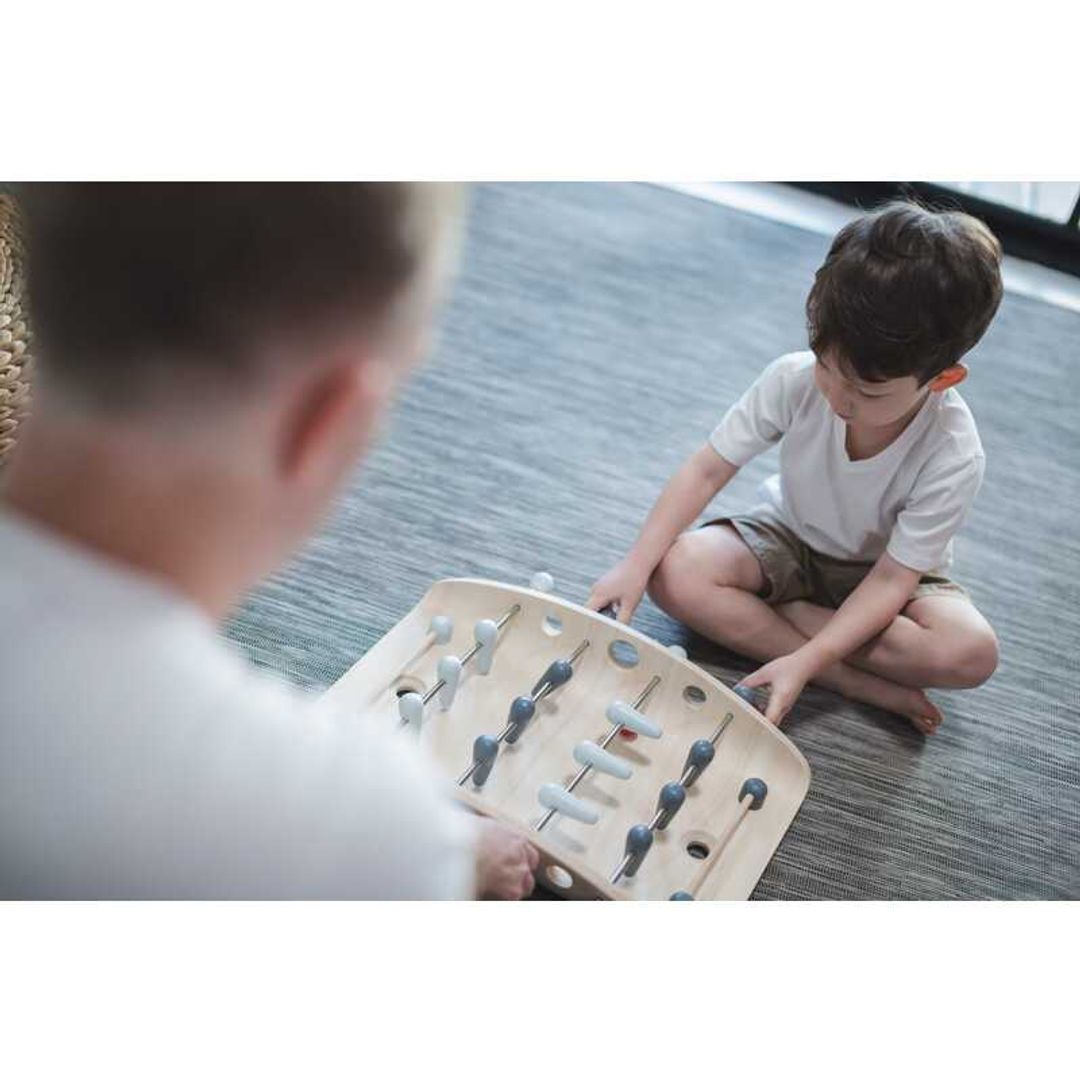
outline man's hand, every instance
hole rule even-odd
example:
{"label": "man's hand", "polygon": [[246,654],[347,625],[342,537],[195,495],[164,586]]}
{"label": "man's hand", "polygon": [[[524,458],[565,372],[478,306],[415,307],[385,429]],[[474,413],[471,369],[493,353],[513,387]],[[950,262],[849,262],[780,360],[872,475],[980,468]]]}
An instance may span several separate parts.
{"label": "man's hand", "polygon": [[765,716],[768,721],[778,726],[796,702],[805,685],[814,674],[797,652],[772,660],[741,681],[741,685],[748,688],[769,687],[769,696]]}
{"label": "man's hand", "polygon": [[594,584],[586,604],[587,608],[598,611],[610,604],[617,608],[616,616],[619,623],[629,623],[645,592],[651,571],[629,556],[617,564]]}
{"label": "man's hand", "polygon": [[535,847],[514,831],[491,819],[479,818],[478,823],[478,838],[476,850],[476,895],[481,899],[519,900],[530,895],[534,886],[533,872],[539,862],[539,854]]}

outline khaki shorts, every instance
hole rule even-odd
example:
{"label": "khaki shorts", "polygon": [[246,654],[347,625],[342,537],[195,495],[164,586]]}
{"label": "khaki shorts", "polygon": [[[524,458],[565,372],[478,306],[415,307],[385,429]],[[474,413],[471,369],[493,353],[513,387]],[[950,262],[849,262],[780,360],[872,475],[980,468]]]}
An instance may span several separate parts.
{"label": "khaki shorts", "polygon": [[[759,595],[771,605],[806,599],[825,607],[839,608],[875,565],[871,562],[846,561],[820,554],[808,546],[781,520],[773,509],[766,505],[745,514],[711,520],[701,527],[725,524],[733,527],[758,560],[767,583]],[[914,590],[911,599],[932,595],[947,595],[968,599],[968,594],[961,586],[944,577],[925,573]]]}

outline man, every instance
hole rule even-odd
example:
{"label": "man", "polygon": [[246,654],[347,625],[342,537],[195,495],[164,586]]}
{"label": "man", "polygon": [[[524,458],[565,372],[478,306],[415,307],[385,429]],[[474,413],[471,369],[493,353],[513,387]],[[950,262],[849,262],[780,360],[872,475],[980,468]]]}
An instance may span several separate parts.
{"label": "man", "polygon": [[0,516],[0,891],[5,898],[301,897],[330,898],[520,897],[532,890],[536,851],[508,830],[470,817],[448,801],[432,768],[393,733],[328,710],[248,668],[218,636],[216,626],[243,592],[282,561],[312,530],[339,484],[369,445],[395,388],[422,351],[448,258],[452,192],[435,185],[157,185],[31,185],[24,191],[37,361],[33,409],[6,470]]}

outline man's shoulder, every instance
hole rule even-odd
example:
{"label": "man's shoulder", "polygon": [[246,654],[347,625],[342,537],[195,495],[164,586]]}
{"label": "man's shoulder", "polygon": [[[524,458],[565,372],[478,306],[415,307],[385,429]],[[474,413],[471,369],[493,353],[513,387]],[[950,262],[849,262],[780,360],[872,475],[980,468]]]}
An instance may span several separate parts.
{"label": "man's shoulder", "polygon": [[54,733],[65,727],[90,731],[87,724],[114,730],[127,715],[137,727],[164,727],[168,721],[198,714],[285,715],[306,709],[307,703],[283,684],[254,670],[219,635],[210,618],[158,582],[125,572],[9,512],[0,511],[0,537],[6,557],[0,565],[0,605],[5,613],[0,625],[1,672],[7,698],[24,717],[42,719]]}

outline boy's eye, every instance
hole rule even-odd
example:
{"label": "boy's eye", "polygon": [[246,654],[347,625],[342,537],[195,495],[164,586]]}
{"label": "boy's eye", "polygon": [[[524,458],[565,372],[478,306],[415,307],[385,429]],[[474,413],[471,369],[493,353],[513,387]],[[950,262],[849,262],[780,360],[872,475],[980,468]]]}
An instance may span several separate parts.
{"label": "boy's eye", "polygon": [[[871,400],[883,398],[888,396],[888,391],[881,393],[871,393],[866,391],[860,387],[854,386],[848,379],[841,375],[841,379],[862,397]],[[831,373],[831,369],[827,363],[819,356],[815,356],[815,363],[825,371]]]}

